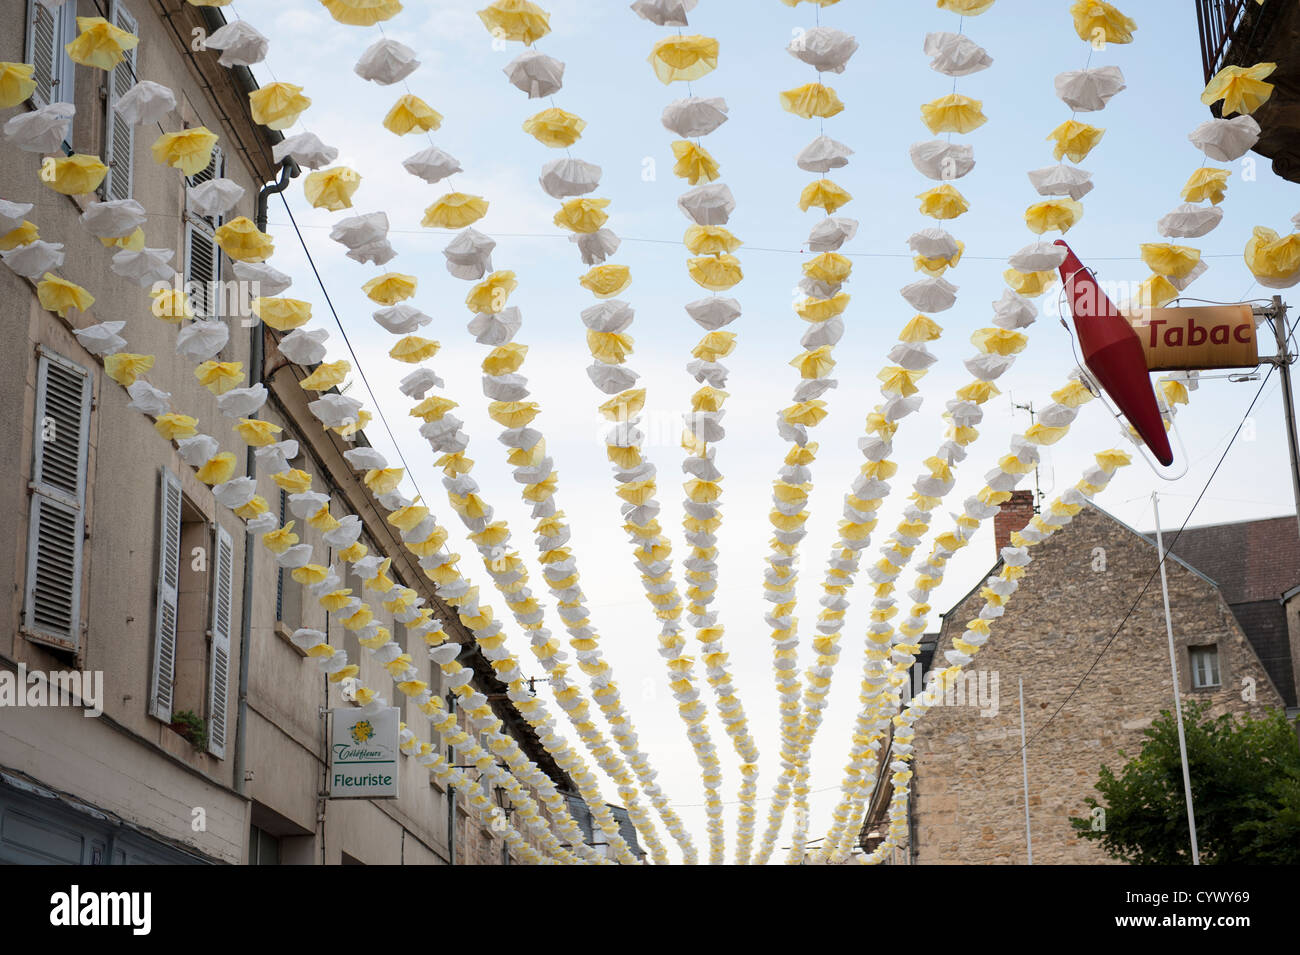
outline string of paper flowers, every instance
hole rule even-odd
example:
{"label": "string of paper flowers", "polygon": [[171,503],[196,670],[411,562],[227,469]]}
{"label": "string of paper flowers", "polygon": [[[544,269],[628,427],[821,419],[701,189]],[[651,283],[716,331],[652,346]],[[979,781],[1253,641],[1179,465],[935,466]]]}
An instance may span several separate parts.
{"label": "string of paper flowers", "polygon": [[[716,463],[717,445],[725,436],[726,366],[720,361],[734,351],[736,333],[723,330],[741,316],[741,304],[734,298],[718,297],[744,279],[741,266],[734,254],[743,242],[725,227],[735,203],[727,186],[720,181],[720,165],[700,141],[728,119],[724,98],[697,96],[691,83],[710,72],[717,59],[717,41],[706,37],[682,35],[681,28],[688,26],[687,12],[696,4],[672,0],[644,0],[631,6],[645,21],[679,30],[655,42],[650,60],[662,82],[686,81],[688,97],[669,102],[661,115],[664,127],[679,137],[671,143],[675,174],[693,186],[679,197],[679,206],[693,220],[683,239],[688,252],[687,271],[694,282],[713,294],[685,305],[688,316],[706,332],[694,349],[688,369],[702,384],[692,397],[682,441],[686,454],[681,467],[686,475],[683,528],[692,549],[685,561],[687,620],[695,629],[718,714],[741,764],[735,858],[740,865],[748,861],[752,846],[759,753],[732,677],[717,612],[710,610],[718,585],[716,534],[721,525],[722,474]],[[704,198],[714,210],[704,221],[691,213]],[[710,375],[700,376],[693,369],[708,363]],[[705,53],[691,60],[698,49]]]}
{"label": "string of paper flowers", "polygon": [[[232,507],[258,529],[259,522],[274,527],[277,522],[267,513],[266,502],[255,495],[251,478],[230,479],[236,462],[233,453],[212,454],[218,445],[215,439],[197,433],[195,419],[169,412],[169,396],[148,384],[141,376],[152,364],[151,357],[122,353],[125,343],[117,334],[122,323],[99,323],[77,336],[104,358],[109,375],[132,391],[133,404],[157,417],[156,428],[178,444],[186,461],[199,468],[199,478],[214,486],[218,501]],[[287,457],[296,456],[296,448],[285,447],[293,442],[274,442],[274,433],[280,430],[270,423],[244,417],[235,428],[246,443],[259,446],[258,461],[278,462],[272,477],[284,490],[291,490],[295,511],[303,506],[303,497],[325,498],[310,491],[310,478],[303,472],[287,468]],[[196,372],[203,383],[221,396],[221,411],[232,416],[254,414],[267,397],[261,385],[248,389],[235,388],[244,375],[238,363],[205,362]],[[254,274],[240,277],[254,280],[269,278],[286,289],[288,279],[262,264],[273,248],[270,239],[236,219],[224,233],[218,229],[217,243],[236,261],[237,276],[240,264],[250,264]],[[112,232],[143,246],[142,211],[132,199],[115,204],[99,203],[91,208],[87,227]],[[329,572],[319,565],[310,564],[310,546],[297,545],[291,526],[264,534],[264,543],[276,550],[278,564],[292,569],[294,578],[306,584]],[[264,298],[253,306],[274,325],[279,319],[301,325],[311,313],[306,303],[278,302]],[[219,321],[194,324],[195,334],[181,339],[179,350],[206,348],[221,349],[229,332]],[[183,292],[168,292],[162,306],[155,297],[155,315],[178,322],[190,311]],[[173,255],[169,250],[146,250],[165,252],[166,256],[152,256],[154,272],[129,273],[120,262],[116,270],[145,285],[163,279],[161,265]],[[227,203],[215,213],[228,211],[242,193],[232,194],[229,180],[217,180],[218,188],[206,190],[207,199]],[[334,522],[342,525],[336,529],[359,537],[360,523],[353,517],[348,527],[328,516],[328,506],[320,500],[311,500],[306,505],[322,508],[312,516],[323,524]],[[151,93],[155,120],[161,120],[169,110],[172,93],[164,87],[151,88],[136,84]],[[326,661],[329,672],[342,680],[356,671],[333,654]],[[354,432],[361,424],[358,403],[348,421],[331,426],[345,434]],[[207,143],[207,156],[190,156],[189,163],[194,172],[209,164],[212,140]],[[89,307],[90,295],[73,292],[74,306]],[[359,601],[353,615],[370,616],[362,608]],[[61,192],[82,184],[61,183]],[[319,406],[326,401],[313,402],[313,412],[320,416]],[[413,610],[410,620],[414,623],[421,614]],[[214,330],[205,332],[195,328],[201,324]],[[318,346],[323,334],[311,344]],[[575,825],[571,832],[581,834]],[[67,304],[61,311],[66,316]]]}

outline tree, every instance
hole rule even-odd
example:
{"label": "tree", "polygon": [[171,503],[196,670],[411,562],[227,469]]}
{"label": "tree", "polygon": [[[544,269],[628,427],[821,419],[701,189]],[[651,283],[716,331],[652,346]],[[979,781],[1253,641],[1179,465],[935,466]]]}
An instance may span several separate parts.
{"label": "tree", "polygon": [[[1300,747],[1294,727],[1281,711],[1270,710],[1264,718],[1235,720],[1229,713],[1210,719],[1206,704],[1194,700],[1184,706],[1184,723],[1200,856],[1202,864],[1300,864]],[[1093,817],[1070,818],[1078,836],[1098,842],[1111,857],[1134,864],[1190,864],[1191,857],[1176,719],[1166,709],[1145,732],[1141,752],[1128,762],[1118,776],[1103,764],[1096,788],[1105,802],[1087,798]],[[1104,808],[1104,825],[1096,825],[1101,816],[1097,807]]]}

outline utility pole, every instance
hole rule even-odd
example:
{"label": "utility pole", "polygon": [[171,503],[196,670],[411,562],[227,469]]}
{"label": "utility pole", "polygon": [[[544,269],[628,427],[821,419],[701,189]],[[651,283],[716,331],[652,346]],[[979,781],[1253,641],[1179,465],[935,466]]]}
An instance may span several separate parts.
{"label": "utility pole", "polygon": [[1297,513],[1297,520],[1300,521],[1300,451],[1297,446],[1297,425],[1290,366],[1298,356],[1289,351],[1287,337],[1286,306],[1278,295],[1273,295],[1273,305],[1264,312],[1271,317],[1277,345],[1277,355],[1263,360],[1279,369],[1281,380],[1285,424],[1288,440],[1293,492]]}

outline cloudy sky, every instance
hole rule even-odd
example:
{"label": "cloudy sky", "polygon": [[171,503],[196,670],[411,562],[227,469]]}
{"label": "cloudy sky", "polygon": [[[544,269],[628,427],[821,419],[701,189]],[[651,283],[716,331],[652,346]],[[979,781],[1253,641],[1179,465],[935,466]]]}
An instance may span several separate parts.
{"label": "cloudy sky", "polygon": [[[415,0],[383,30],[417,50],[423,63],[408,85],[445,117],[436,133],[398,138],[380,124],[402,89],[365,83],[350,68],[380,30],[340,26],[316,0],[241,1],[228,8],[271,36],[271,52],[257,77],[301,84],[314,103],[294,132],[309,130],[340,149],[339,161],[361,172],[354,212],[387,211],[398,256],[388,267],[420,276],[416,305],[431,315],[442,351],[431,363],[461,407],[485,497],[511,525],[521,552],[531,557],[531,519],[519,499],[480,388],[478,365],[486,351],[465,331],[467,284],[447,274],[441,252],[451,235],[420,228],[421,211],[444,191],[404,172],[400,160],[434,143],[461,160],[454,188],[488,198],[491,211],[475,227],[497,239],[493,266],[516,272],[531,384],[560,480],[557,501],[571,519],[578,564],[605,650],[662,784],[705,847],[700,784],[654,643],[657,629],[623,535],[595,407],[603,399],[582,371],[590,361],[578,312],[592,303],[575,248],[550,221],[558,205],[536,183],[541,164],[557,155],[522,132],[521,122],[544,106],[508,84],[502,70],[520,48],[493,42],[469,0]],[[1178,0],[1129,3],[1140,24],[1134,44],[1094,51],[1073,33],[1066,0],[1004,0],[961,28],[994,57],[992,68],[959,81],[958,91],[982,100],[988,123],[969,136],[978,165],[959,185],[973,209],[946,226],[967,245],[965,258],[947,277],[960,286],[958,306],[938,317],[946,332],[931,348],[940,359],[923,382],[924,408],[906,420],[895,441],[900,490],[942,440],[942,403],[965,381],[970,332],[988,323],[1008,255],[1032,240],[1021,214],[1037,197],[1025,172],[1053,162],[1047,133],[1070,114],[1052,89],[1055,74],[1091,65],[1120,65],[1128,85],[1099,117],[1106,138],[1084,163],[1097,185],[1068,241],[1105,282],[1140,282],[1139,242],[1160,241],[1154,222],[1180,202],[1179,189],[1205,158],[1185,138],[1210,113],[1198,100],[1203,85],[1194,10]],[[791,311],[806,236],[821,212],[799,212],[796,198],[811,177],[794,166],[794,155],[819,133],[818,124],[782,111],[777,94],[814,78],[784,47],[798,30],[812,26],[818,10],[769,0],[701,0],[690,29],[721,40],[720,66],[691,87],[695,95],[726,97],[731,119],[706,141],[738,203],[728,227],[747,244],[738,252],[747,277],[732,293],[744,306],[728,384],[727,435],[716,456],[725,478],[718,601],[736,679],[763,756],[760,786],[765,798],[777,771],[777,720],[761,586],[770,486],[785,450],[773,422],[799,379],[787,362],[798,353],[803,324]],[[862,46],[843,75],[829,78],[848,108],[824,123],[825,132],[856,150],[852,163],[832,176],[856,197],[843,211],[863,224],[844,251],[854,260],[846,333],[837,350],[839,388],[827,394],[830,416],[820,427],[800,596],[806,627],[815,617],[819,582],[842,500],[862,460],[856,450],[865,414],[880,399],[875,373],[911,310],[896,291],[915,277],[905,239],[935,222],[919,215],[915,195],[930,186],[907,159],[908,144],[932,137],[920,121],[919,104],[952,91],[952,80],[930,70],[921,45],[928,30],[958,30],[958,18],[927,3],[869,4],[849,1],[821,11],[821,23],[855,33]],[[684,370],[700,333],[682,306],[704,294],[687,276],[681,236],[688,223],[674,202],[687,185],[672,175],[671,134],[659,123],[663,106],[688,91],[660,84],[645,59],[665,30],[643,21],[621,0],[551,0],[552,29],[538,47],[567,64],[557,103],[588,122],[571,155],[600,165],[613,228],[624,240],[616,260],[632,267],[633,284],[622,297],[637,309],[632,364],[648,388],[646,455],[659,466],[662,519],[680,559],[679,418],[697,384]],[[328,230],[343,214],[312,210],[295,183],[288,199],[374,391],[374,402],[358,381],[351,392],[384,411],[412,468],[412,480],[448,527],[459,528],[397,382],[406,369],[386,357],[392,338],[374,323],[360,285],[380,270],[348,261]],[[1158,488],[1165,525],[1181,524],[1260,385],[1205,382],[1179,420],[1187,475],[1167,483],[1140,464],[1126,470],[1099,499],[1102,506],[1139,529],[1152,528],[1150,492]],[[1210,268],[1189,294],[1231,302],[1263,295],[1240,257],[1253,225],[1289,232],[1300,201],[1259,156],[1233,163],[1223,223],[1197,244]],[[1072,368],[1071,342],[1049,294],[1027,349],[1002,381],[949,501],[957,508],[1028,420],[1013,404],[1044,405]],[[1200,524],[1282,514],[1292,508],[1276,375],[1191,521]],[[867,591],[856,589],[830,707],[813,756],[812,835],[823,833],[836,798],[854,712]],[[1092,403],[1064,442],[1046,451],[1040,481],[1050,495],[1074,483],[1094,452],[1122,441],[1101,403]],[[987,571],[995,556],[990,528],[956,557],[932,604],[945,611]],[[328,328],[332,321],[281,206],[271,205],[278,266],[298,277],[292,294],[315,302]],[[718,723],[711,720],[732,801],[739,775]],[[905,494],[901,489],[882,511],[879,538],[897,521]],[[382,450],[391,446],[381,427],[367,433]],[[517,639],[526,672],[542,672]],[[331,358],[347,357],[336,334]]]}

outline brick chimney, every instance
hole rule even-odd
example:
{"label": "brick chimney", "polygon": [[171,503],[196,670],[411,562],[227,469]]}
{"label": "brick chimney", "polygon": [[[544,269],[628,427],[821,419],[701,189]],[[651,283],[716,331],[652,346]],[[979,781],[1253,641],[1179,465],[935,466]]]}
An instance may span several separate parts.
{"label": "brick chimney", "polygon": [[1017,490],[1012,492],[1010,499],[1002,505],[999,511],[994,517],[995,546],[999,554],[1003,547],[1010,546],[1010,535],[1028,525],[1034,514],[1034,493],[1028,490]]}

